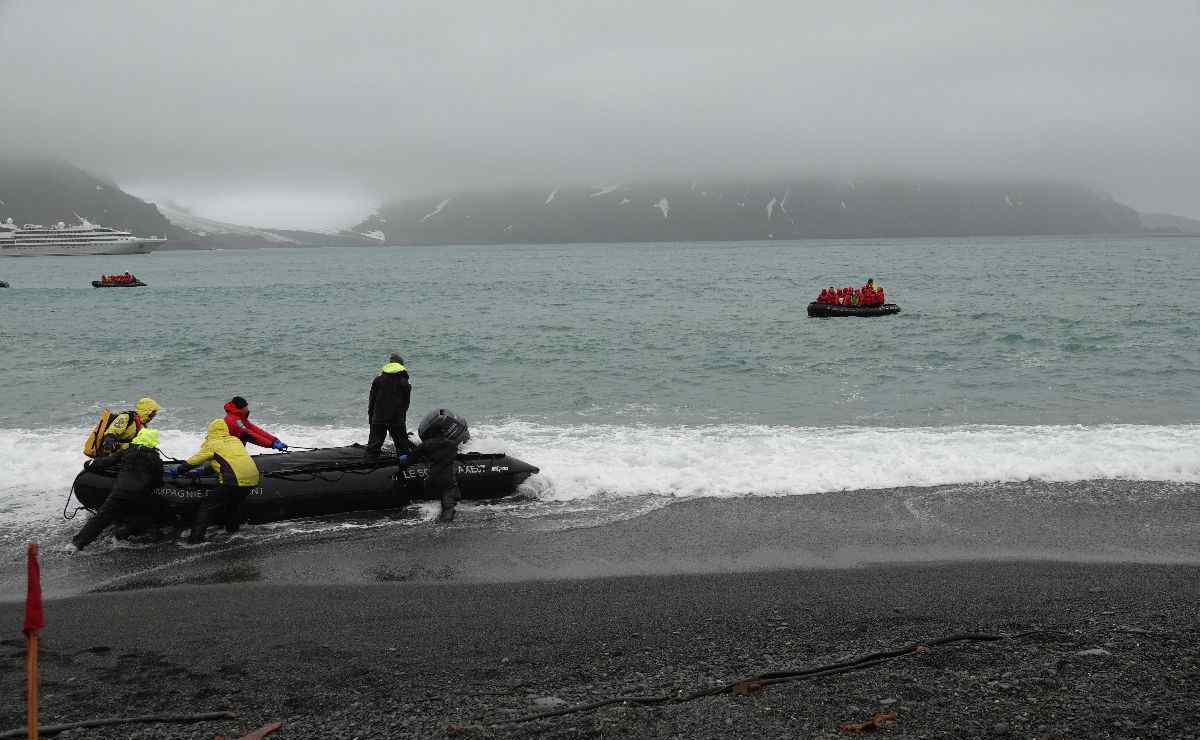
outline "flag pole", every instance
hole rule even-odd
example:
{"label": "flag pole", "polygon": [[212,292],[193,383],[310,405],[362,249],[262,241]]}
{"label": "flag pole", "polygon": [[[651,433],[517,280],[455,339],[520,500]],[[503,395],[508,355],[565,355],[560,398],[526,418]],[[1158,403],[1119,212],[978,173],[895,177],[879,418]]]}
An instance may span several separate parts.
{"label": "flag pole", "polygon": [[27,639],[27,740],[37,740],[39,736],[38,729],[38,632],[44,625],[40,581],[40,571],[37,558],[38,548],[37,543],[29,543],[27,550],[27,589],[23,630]]}
{"label": "flag pole", "polygon": [[27,718],[28,730],[27,734],[28,740],[38,740],[39,735],[38,726],[38,637],[37,633],[32,633],[27,636]]}

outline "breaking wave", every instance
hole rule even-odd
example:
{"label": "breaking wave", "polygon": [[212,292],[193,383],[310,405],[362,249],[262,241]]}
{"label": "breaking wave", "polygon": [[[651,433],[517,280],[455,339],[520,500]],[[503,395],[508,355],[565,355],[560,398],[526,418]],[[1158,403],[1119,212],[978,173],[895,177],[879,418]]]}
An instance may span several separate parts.
{"label": "breaking wave", "polygon": [[[1096,479],[1121,479],[1200,482],[1200,425],[1006,426],[964,426],[912,428],[819,428],[745,425],[678,426],[672,427],[598,425],[556,426],[515,422],[474,428],[470,450],[503,451],[540,467],[543,472],[525,484],[524,493],[557,506],[636,497],[709,497],[797,495],[844,490],[1030,480],[1062,482]],[[6,523],[48,521],[60,513],[82,458],[80,449],[86,429],[0,429],[0,518]],[[364,429],[278,426],[274,431],[292,445],[313,447],[341,445],[364,441]],[[162,428],[161,450],[179,458],[197,450],[202,434]]]}

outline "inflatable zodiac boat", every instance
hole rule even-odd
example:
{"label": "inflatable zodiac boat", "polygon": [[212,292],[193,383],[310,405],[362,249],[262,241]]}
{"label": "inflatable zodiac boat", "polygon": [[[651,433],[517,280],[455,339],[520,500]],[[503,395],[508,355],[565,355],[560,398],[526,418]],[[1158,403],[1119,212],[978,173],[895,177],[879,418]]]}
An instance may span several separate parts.
{"label": "inflatable zodiac boat", "polygon": [[899,313],[901,308],[896,304],[890,303],[873,306],[857,306],[839,305],[816,302],[808,303],[807,312],[809,317],[844,317],[848,316],[869,317],[889,315]]}
{"label": "inflatable zodiac boat", "polygon": [[140,287],[145,287],[148,285],[134,276],[130,276],[130,279],[121,279],[120,276],[104,276],[104,279],[91,281],[91,285],[95,288],[117,288]]}
{"label": "inflatable zodiac boat", "polygon": [[[258,523],[355,511],[393,509],[424,498],[423,482],[428,466],[424,463],[411,464],[399,472],[395,458],[386,448],[380,458],[366,459],[362,445],[253,456],[263,478],[245,502],[246,522]],[[463,453],[458,455],[458,482],[464,500],[497,499],[514,493],[518,485],[540,470],[536,467],[501,453]],[[196,478],[189,475],[166,480],[154,493],[162,505],[162,518],[167,520],[180,516],[189,520],[197,503],[214,493],[218,481],[212,476]],[[117,475],[114,469],[101,471],[84,470],[75,478],[73,491],[80,504],[90,510],[97,510],[107,498]]]}

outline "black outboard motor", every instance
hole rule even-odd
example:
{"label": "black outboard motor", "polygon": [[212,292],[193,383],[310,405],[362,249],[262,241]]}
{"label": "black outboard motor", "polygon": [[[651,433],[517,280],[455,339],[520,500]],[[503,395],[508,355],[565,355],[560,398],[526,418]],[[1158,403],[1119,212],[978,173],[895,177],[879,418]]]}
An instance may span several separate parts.
{"label": "black outboard motor", "polygon": [[421,420],[418,429],[418,434],[422,440],[437,438],[442,438],[462,444],[467,442],[470,438],[467,422],[464,418],[445,408],[432,411]]}

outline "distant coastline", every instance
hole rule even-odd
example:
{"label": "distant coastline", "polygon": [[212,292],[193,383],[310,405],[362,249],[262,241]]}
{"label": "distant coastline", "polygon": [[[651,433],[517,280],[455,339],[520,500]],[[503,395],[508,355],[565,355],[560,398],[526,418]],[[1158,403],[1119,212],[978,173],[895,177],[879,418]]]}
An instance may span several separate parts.
{"label": "distant coastline", "polygon": [[820,177],[707,183],[662,181],[586,186],[552,186],[476,192],[450,192],[387,203],[357,225],[332,233],[238,225],[200,217],[173,202],[156,206],[124,192],[117,185],[59,160],[0,161],[0,218],[11,217],[18,223],[71,223],[84,218],[143,236],[160,235],[168,238],[161,250],[198,250],[320,246],[421,246],[504,244],[722,242],[815,239],[871,239],[1126,235],[1171,238],[1200,235],[1200,220],[1159,213],[1140,213],[1103,193],[1077,184],[1048,181],[949,181],[912,179],[836,180]]}
{"label": "distant coastline", "polygon": [[450,193],[392,202],[352,229],[384,232],[388,244],[580,243],[730,241],[806,239],[1021,236],[1113,235],[1144,234],[1146,230],[1137,211],[1100,192],[1075,184],[1046,181],[964,182],[908,179],[844,180],[808,179],[712,183],[650,182],[584,187],[552,187],[503,191]]}

